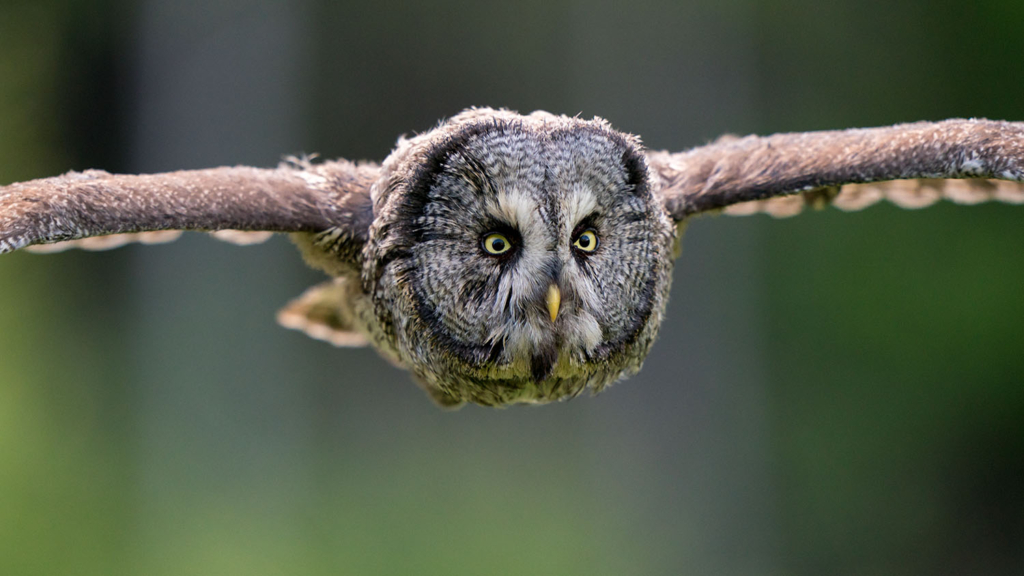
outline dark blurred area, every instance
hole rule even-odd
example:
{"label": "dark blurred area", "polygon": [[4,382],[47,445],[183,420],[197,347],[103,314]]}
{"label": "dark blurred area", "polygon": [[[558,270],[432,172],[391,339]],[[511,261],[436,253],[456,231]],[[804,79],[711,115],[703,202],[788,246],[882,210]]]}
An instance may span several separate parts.
{"label": "dark blurred area", "polygon": [[[971,574],[1024,574],[1024,211],[1011,205],[943,206],[915,212],[884,205],[850,215],[831,209],[790,219],[707,217],[689,225],[663,332],[642,373],[598,396],[550,406],[440,411],[401,373],[367,349],[337,349],[274,325],[274,311],[322,276],[306,267],[284,237],[246,249],[192,234],[173,244],[44,256],[16,253],[0,261],[0,574]],[[629,4],[551,0],[516,3],[267,1],[6,0],[0,7],[0,184],[87,168],[142,172],[238,164],[272,166],[288,153],[381,160],[401,133],[420,131],[472,104],[604,117],[656,149],[682,150],[728,133],[813,130],[961,116],[1023,120],[1024,3],[1005,0],[915,3],[728,0],[714,4],[644,0]]]}

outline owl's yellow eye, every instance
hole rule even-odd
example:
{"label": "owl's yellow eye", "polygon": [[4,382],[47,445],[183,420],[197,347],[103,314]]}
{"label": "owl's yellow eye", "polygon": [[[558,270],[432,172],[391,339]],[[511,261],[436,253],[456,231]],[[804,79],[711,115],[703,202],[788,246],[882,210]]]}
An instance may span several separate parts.
{"label": "owl's yellow eye", "polygon": [[595,251],[597,248],[599,243],[597,235],[595,231],[591,229],[589,229],[582,232],[573,243],[576,248],[584,252],[589,253]]}
{"label": "owl's yellow eye", "polygon": [[494,232],[487,235],[483,241],[483,248],[488,254],[498,256],[505,254],[511,249],[512,245],[508,238],[503,234]]}

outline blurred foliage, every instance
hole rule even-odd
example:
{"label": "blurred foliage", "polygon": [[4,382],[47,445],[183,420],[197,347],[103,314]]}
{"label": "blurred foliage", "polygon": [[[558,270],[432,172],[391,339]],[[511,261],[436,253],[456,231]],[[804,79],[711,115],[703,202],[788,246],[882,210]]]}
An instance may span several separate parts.
{"label": "blurred foliage", "polygon": [[[289,335],[258,339],[275,305],[318,276],[299,267],[286,245],[255,253],[185,239],[186,252],[134,247],[107,254],[10,255],[0,268],[0,574],[363,573],[637,574],[722,573],[850,574],[1019,573],[1024,565],[1024,305],[1021,210],[997,205],[967,208],[944,205],[913,213],[885,206],[854,214],[826,211],[783,221],[717,219],[694,223],[682,264],[703,266],[706,295],[675,292],[673,306],[720,300],[723,316],[686,318],[733,344],[747,330],[758,333],[765,398],[745,397],[723,380],[671,377],[688,404],[630,399],[671,393],[640,378],[591,400],[533,410],[438,412],[398,373],[366,354],[321,349]],[[728,132],[818,129],[959,116],[1021,119],[1022,3],[1004,0],[971,3],[735,1],[703,6],[656,0],[623,5],[561,1],[495,5],[453,0],[439,3],[296,3],[302,27],[294,65],[303,83],[298,102],[309,148],[331,156],[381,158],[399,133],[423,128],[467,105],[486,105],[603,115],[657,147],[683,148]],[[136,157],[138,78],[146,73],[138,23],[155,10],[126,1],[48,0],[3,3],[0,16],[0,181],[8,182],[89,167],[130,170]],[[210,58],[235,23],[264,19],[269,3],[224,1],[183,5],[200,34],[188,47],[196,61]],[[703,228],[722,228],[727,251],[760,233],[747,268],[731,269],[736,260],[703,263]],[[688,418],[738,426],[766,413],[765,445],[737,445],[726,432],[690,423]],[[176,257],[210,272],[206,283],[165,268],[145,270],[132,259],[146,251],[163,265]],[[759,322],[752,328],[729,299],[737,283],[755,287]],[[768,477],[737,478],[720,453],[767,463]],[[163,304],[188,321],[140,330]],[[692,351],[679,350],[647,366],[671,374]],[[148,272],[165,300],[138,300]],[[714,387],[736,405],[757,405],[751,413],[715,406]],[[257,383],[265,357],[292,357]],[[161,351],[173,338],[190,342],[187,357]],[[191,89],[196,94],[240,80],[227,75]],[[263,115],[261,91],[235,89],[256,101],[248,114]],[[210,355],[230,367],[204,380]],[[766,523],[752,525],[744,512],[761,505]],[[722,520],[723,501],[741,504]]]}
{"label": "blurred foliage", "polygon": [[774,269],[769,274],[770,320],[768,334],[775,436],[780,461],[781,511],[788,546],[808,573],[844,566],[855,572],[882,564],[891,572],[1014,573],[1024,562],[1024,522],[1021,489],[1024,467],[1024,357],[1018,352],[1024,339],[1024,303],[1017,297],[1024,275],[1017,251],[999,248],[1024,245],[1018,214],[995,205],[970,208],[939,206],[929,209],[935,216],[880,206],[869,216],[831,212],[808,217],[798,226],[774,223],[770,248],[775,260],[791,259],[808,242],[829,245],[815,260]]}
{"label": "blurred foliage", "polygon": [[[124,514],[125,465],[121,432],[114,423],[120,421],[114,390],[104,385],[113,361],[97,351],[106,337],[101,317],[87,304],[90,293],[98,289],[98,282],[83,282],[80,298],[70,300],[46,298],[46,287],[55,280],[52,269],[22,266],[23,258],[15,254],[0,273],[0,291],[8,302],[0,308],[0,326],[18,328],[0,330],[0,467],[0,571],[10,574],[115,573],[124,559],[118,552],[118,538],[129,527]],[[75,25],[66,19],[67,2],[7,3],[0,10],[0,142],[0,180],[5,182],[66,170],[76,152],[63,145],[67,134],[59,111],[66,102],[56,72],[68,56],[65,36]],[[64,263],[75,268],[90,265],[84,260]],[[81,340],[81,332],[93,333],[95,340]],[[48,356],[60,354],[62,362],[49,363]]]}

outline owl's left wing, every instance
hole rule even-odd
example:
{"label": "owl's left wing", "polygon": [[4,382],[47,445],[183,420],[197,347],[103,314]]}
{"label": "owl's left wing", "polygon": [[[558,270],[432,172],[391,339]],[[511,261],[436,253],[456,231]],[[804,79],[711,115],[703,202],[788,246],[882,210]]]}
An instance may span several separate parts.
{"label": "owl's left wing", "polygon": [[129,241],[163,241],[173,238],[176,230],[212,231],[238,243],[260,239],[262,232],[318,232],[334,229],[355,242],[365,241],[373,215],[369,189],[379,172],[377,165],[336,161],[319,164],[297,162],[270,169],[227,167],[144,175],[116,175],[94,170],[0,186],[0,254],[32,245],[72,241],[94,249],[114,246]]}
{"label": "owl's left wing", "polygon": [[681,153],[648,152],[647,159],[670,215],[678,222],[694,214],[718,210],[737,215],[763,212],[778,216],[798,214],[805,205],[818,206],[832,204],[844,210],[856,210],[885,199],[907,208],[923,207],[941,199],[968,204],[991,200],[1024,204],[1024,122],[955,119],[938,122],[922,122],[875,128],[723,138],[716,142]]}

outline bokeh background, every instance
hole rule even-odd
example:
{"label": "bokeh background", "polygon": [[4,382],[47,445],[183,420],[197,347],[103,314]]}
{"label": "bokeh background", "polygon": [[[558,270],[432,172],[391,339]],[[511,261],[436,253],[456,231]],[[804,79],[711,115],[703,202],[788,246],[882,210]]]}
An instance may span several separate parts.
{"label": "bokeh background", "polygon": [[[304,266],[285,238],[243,249],[194,234],[170,245],[42,256],[17,253],[0,259],[0,574],[611,574],[1024,574],[1024,207],[939,205],[920,212],[881,206],[848,215],[832,209],[777,222],[767,217],[700,219],[688,230],[665,326],[642,374],[600,395],[551,406],[440,411],[402,374],[369,350],[339,350],[274,325],[274,310],[322,277]],[[603,116],[656,148],[681,150],[726,133],[812,130],[968,115],[1024,120],[1024,4],[1014,0],[912,2],[788,0],[586,2],[551,0],[493,4],[468,0],[434,2],[5,0],[0,5],[0,184],[93,167],[123,173],[238,164],[272,166],[286,153],[381,160],[401,133],[423,129],[471,104]]]}

